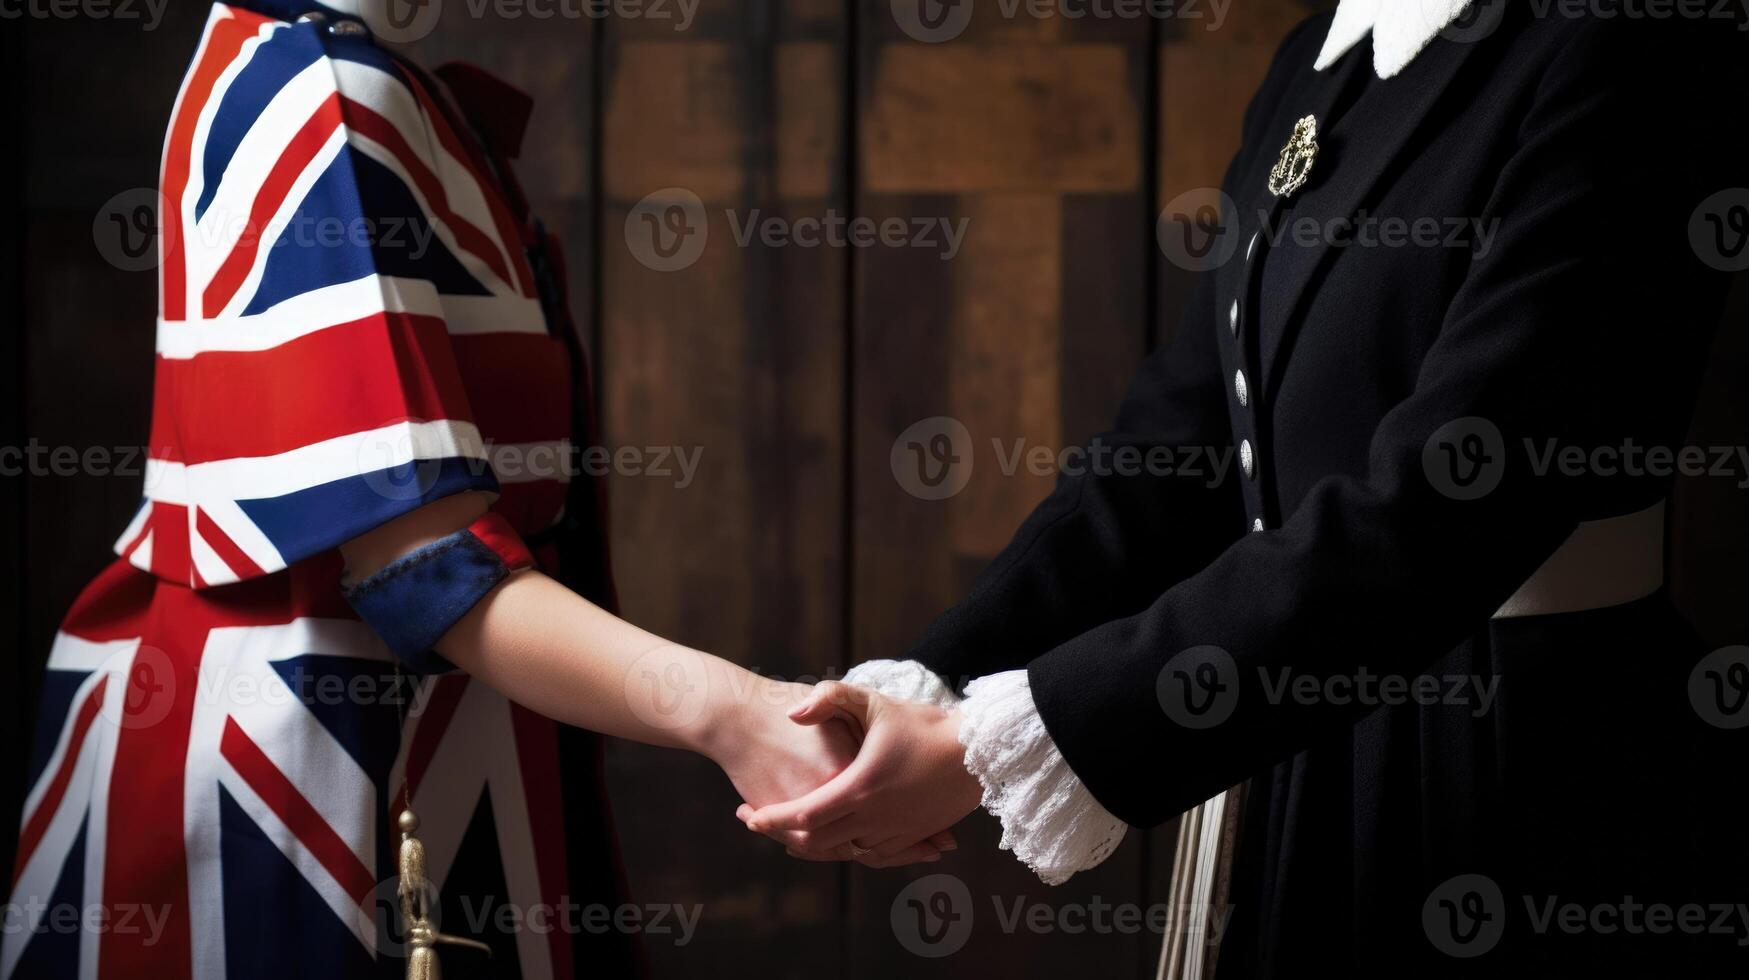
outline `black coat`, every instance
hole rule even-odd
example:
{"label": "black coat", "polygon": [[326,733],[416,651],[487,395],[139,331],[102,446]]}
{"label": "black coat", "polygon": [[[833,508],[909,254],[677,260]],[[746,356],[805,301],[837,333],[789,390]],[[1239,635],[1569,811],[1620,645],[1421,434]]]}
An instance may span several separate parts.
{"label": "black coat", "polygon": [[[1211,489],[1205,477],[1108,473],[1063,478],[962,602],[933,625],[912,655],[954,682],[1025,665],[1042,718],[1072,768],[1107,809],[1135,825],[1157,825],[1228,787],[1251,779],[1223,975],[1498,963],[1502,957],[1664,956],[1695,943],[1532,924],[1547,902],[1723,901],[1701,872],[1741,862],[1743,835],[1724,836],[1725,779],[1708,754],[1749,744],[1699,718],[1686,687],[1701,651],[1663,594],[1601,610],[1496,620],[1490,617],[1581,523],[1639,511],[1669,493],[1667,476],[1537,469],[1552,440],[1560,447],[1680,447],[1728,284],[1691,238],[1697,206],[1720,190],[1749,184],[1742,138],[1745,51],[1733,24],[1567,17],[1517,3],[1435,41],[1395,78],[1375,79],[1367,41],[1322,73],[1311,69],[1331,19],[1320,15],[1291,32],[1245,116],[1242,148],[1225,176],[1233,258],[1203,275],[1174,341],[1143,364],[1105,446],[1250,448],[1254,467]],[[1477,961],[1440,956],[1421,917],[1444,881],[1474,872],[1501,888],[1507,941]],[[1283,670],[1310,683],[1381,675],[1495,686],[1491,702],[1358,704],[1282,695]],[[1319,148],[1304,188],[1278,201],[1265,184],[1297,119],[1316,116]],[[1215,678],[1224,718],[1191,724],[1172,707],[1173,678]],[[1379,231],[1390,218],[1436,223],[1439,241],[1394,247],[1346,241],[1349,228]],[[1448,454],[1472,464],[1482,446],[1499,484],[1478,496],[1435,475]],[[1248,245],[1265,221],[1289,233]],[[1731,940],[1707,948],[1742,957]]]}

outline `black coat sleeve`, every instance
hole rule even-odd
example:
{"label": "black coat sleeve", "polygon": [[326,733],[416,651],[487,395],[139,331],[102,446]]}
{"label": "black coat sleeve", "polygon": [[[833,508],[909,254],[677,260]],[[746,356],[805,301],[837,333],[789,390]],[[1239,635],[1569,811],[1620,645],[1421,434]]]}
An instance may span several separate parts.
{"label": "black coat sleeve", "polygon": [[[1053,492],[1028,516],[1011,541],[980,576],[966,598],[935,620],[909,654],[959,690],[976,677],[1022,667],[1052,648],[1104,622],[1139,611],[1172,584],[1203,567],[1235,538],[1243,526],[1243,504],[1232,474],[1237,465],[1225,399],[1224,378],[1210,325],[1216,322],[1214,272],[1201,273],[1174,340],[1146,359],[1130,387],[1112,430],[1095,437],[1088,448],[1098,447],[1111,465],[1060,478]],[[1245,143],[1280,93],[1295,47],[1320,38],[1329,19],[1326,14],[1301,23],[1283,41],[1262,86],[1246,109]],[[1119,449],[1131,454],[1127,474],[1117,466]]]}
{"label": "black coat sleeve", "polygon": [[[1160,592],[1145,609],[1070,637],[1028,665],[1033,694],[1045,724],[1074,771],[1108,810],[1135,825],[1157,824],[1353,722],[1365,708],[1309,705],[1267,694],[1283,669],[1321,680],[1360,674],[1414,676],[1480,626],[1581,522],[1640,510],[1667,492],[1664,480],[1598,473],[1568,476],[1533,465],[1552,439],[1562,447],[1676,446],[1683,435],[1727,283],[1698,262],[1687,231],[1690,216],[1705,197],[1731,184],[1714,131],[1739,124],[1707,111],[1675,59],[1654,58],[1633,35],[1645,26],[1592,23],[1579,28],[1541,75],[1522,117],[1516,152],[1497,175],[1487,210],[1499,223],[1494,248],[1474,260],[1407,397],[1375,428],[1363,477],[1329,477],[1314,486],[1279,529],[1242,536],[1203,569]],[[1506,465],[1495,490],[1463,501],[1440,491],[1422,460],[1441,427],[1465,419],[1485,419],[1499,430]],[[1129,511],[1159,504],[1131,491],[1101,488],[1097,507],[1065,529],[1131,556],[1171,533],[1163,517],[1135,518]],[[1224,722],[1200,729],[1181,725],[1165,709],[1157,686],[1165,669],[1195,671],[1202,665],[1237,691]],[[1202,404],[1169,374],[1151,381],[1157,402],[1128,409],[1145,418]],[[1157,536],[1146,546],[1116,545],[1139,520]],[[1065,598],[1036,584],[1030,593]],[[1093,587],[1114,588],[1102,574]]]}

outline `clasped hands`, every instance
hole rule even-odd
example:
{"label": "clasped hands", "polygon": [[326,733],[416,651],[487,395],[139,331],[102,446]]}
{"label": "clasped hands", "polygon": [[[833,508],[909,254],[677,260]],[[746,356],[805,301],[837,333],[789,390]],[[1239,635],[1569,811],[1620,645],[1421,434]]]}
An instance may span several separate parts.
{"label": "clasped hands", "polygon": [[749,829],[782,843],[791,856],[815,861],[854,860],[874,868],[940,860],[941,853],[958,847],[949,829],[979,805],[982,787],[964,766],[964,751],[958,739],[960,712],[921,702],[895,699],[865,688],[828,680],[812,687],[782,684],[776,711],[765,713],[764,723],[749,726],[755,735],[720,761],[745,801],[736,814]]}

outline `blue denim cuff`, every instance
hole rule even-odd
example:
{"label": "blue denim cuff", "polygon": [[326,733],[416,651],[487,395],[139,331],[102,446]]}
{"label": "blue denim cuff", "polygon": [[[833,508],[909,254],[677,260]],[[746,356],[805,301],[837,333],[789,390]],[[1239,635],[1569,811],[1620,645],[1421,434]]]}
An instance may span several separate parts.
{"label": "blue denim cuff", "polygon": [[439,639],[513,570],[500,554],[466,528],[408,554],[361,581],[343,587],[343,595],[358,614],[409,669],[420,674],[444,673],[455,667],[433,650]]}

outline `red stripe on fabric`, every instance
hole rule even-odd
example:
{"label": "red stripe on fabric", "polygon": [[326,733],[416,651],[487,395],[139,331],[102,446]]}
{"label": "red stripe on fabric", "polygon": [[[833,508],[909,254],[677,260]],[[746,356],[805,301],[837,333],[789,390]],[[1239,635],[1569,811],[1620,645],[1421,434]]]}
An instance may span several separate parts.
{"label": "red stripe on fabric", "polygon": [[176,109],[167,139],[162,180],[162,204],[160,246],[163,250],[160,285],[164,319],[183,320],[186,315],[186,254],[181,224],[182,201],[187,189],[193,150],[193,136],[199,119],[218,80],[243,46],[270,18],[233,7],[230,18],[214,24],[199,62],[190,71],[185,89]]}
{"label": "red stripe on fabric", "polygon": [[139,530],[119,552],[119,556],[123,558],[131,558],[134,553],[146,539],[151,530],[151,517],[150,508],[154,505],[150,502],[143,504],[148,510],[146,517],[142,522]]}
{"label": "red stripe on fabric", "polygon": [[349,896],[361,903],[375,887],[375,877],[321,814],[233,719],[228,717],[221,741],[221,753],[302,844],[340,884]]}
{"label": "red stripe on fabric", "polygon": [[473,522],[467,530],[498,555],[505,565],[513,570],[533,566],[534,559],[520,536],[502,514],[490,511]]}
{"label": "red stripe on fabric", "polygon": [[229,568],[241,579],[253,578],[264,574],[264,570],[243,551],[204,510],[197,507],[195,513],[197,533]]}
{"label": "red stripe on fabric", "polygon": [[149,521],[152,532],[151,570],[154,574],[171,581],[186,581],[191,562],[189,543],[189,524],[186,506],[154,500]]}
{"label": "red stripe on fabric", "polygon": [[180,435],[176,424],[178,420],[175,411],[177,394],[172,386],[174,380],[166,375],[163,359],[154,358],[153,400],[150,432],[148,439],[148,454],[153,458],[181,462]]}
{"label": "red stripe on fabric", "polygon": [[101,708],[103,696],[108,684],[108,677],[103,677],[92,689],[80,707],[60,765],[38,804],[21,829],[13,878],[15,887],[27,863],[34,853],[59,807],[70,784],[82,747],[93,721]]}
{"label": "red stripe on fabric", "polygon": [[451,342],[477,424],[496,444],[553,441],[571,437],[571,398],[570,357],[562,341],[545,334],[505,333],[480,335],[460,334],[451,337]]}
{"label": "red stripe on fabric", "polygon": [[524,296],[532,298],[536,295],[532,274],[527,262],[520,228],[499,196],[496,182],[487,176],[478,153],[464,143],[449,121],[448,115],[416,76],[409,75],[407,80],[437,133],[440,144],[456,159],[462,162],[481,189],[499,237],[508,251],[517,277],[516,284]]}
{"label": "red stripe on fabric", "polygon": [[399,792],[392,795],[392,816],[401,809],[407,808],[409,800],[417,793],[418,786],[452,720],[469,680],[463,673],[441,676],[433,683],[432,692],[423,705],[404,769],[403,784]]}
{"label": "red stripe on fabric", "polygon": [[341,124],[340,97],[336,94],[328,97],[291,138],[256,192],[247,224],[203,293],[203,312],[208,318],[218,316],[235,296],[248,276],[262,247],[262,238],[268,224],[287,199],[294,185]]}
{"label": "red stripe on fabric", "polygon": [[[556,726],[553,721],[512,702],[510,706],[515,741],[542,899],[548,908],[559,908],[566,895],[568,870]],[[573,972],[573,953],[569,928],[549,929],[548,937],[554,977],[571,977]]]}
{"label": "red stripe on fabric", "polygon": [[442,320],[431,317],[387,312],[317,331],[264,351],[202,353],[186,360],[162,359],[160,374],[183,392],[176,410],[180,418],[200,420],[184,433],[183,450],[186,463],[279,454],[317,442],[408,420],[470,419],[469,403]]}
{"label": "red stripe on fabric", "polygon": [[188,855],[186,849],[186,772],[200,658],[214,620],[196,594],[184,588],[164,587],[155,591],[141,645],[130,666],[107,795],[112,812],[107,824],[101,899],[108,908],[158,909],[165,918],[159,931],[110,929],[100,935],[98,955],[104,980],[151,980],[192,975],[192,965]]}
{"label": "red stripe on fabric", "polygon": [[441,182],[427,166],[390,121],[369,107],[350,99],[341,99],[346,124],[353,130],[382,145],[398,161],[420,190],[432,212],[432,216],[448,227],[461,247],[481,260],[506,284],[514,281],[498,248],[485,233],[452,210]]}

